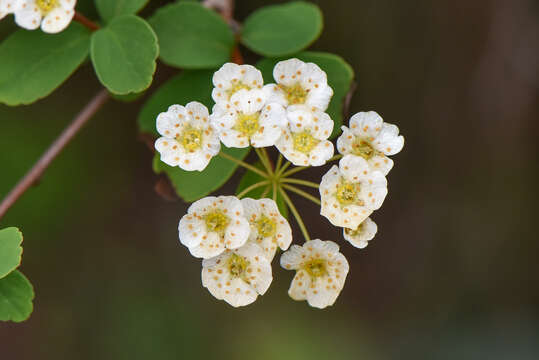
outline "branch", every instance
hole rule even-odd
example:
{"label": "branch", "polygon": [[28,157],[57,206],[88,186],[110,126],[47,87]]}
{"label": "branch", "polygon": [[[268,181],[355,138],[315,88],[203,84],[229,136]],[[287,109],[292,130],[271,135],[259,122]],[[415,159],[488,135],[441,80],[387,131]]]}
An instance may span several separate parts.
{"label": "branch", "polygon": [[234,0],[205,0],[201,3],[206,7],[215,10],[221,14],[224,19],[228,22],[233,22]]}
{"label": "branch", "polygon": [[86,17],[84,15],[77,11],[74,16],[73,20],[74,20],[80,23],[92,31],[97,31],[100,27],[100,26]]}
{"label": "branch", "polygon": [[4,216],[7,211],[20,197],[29,187],[36,183],[51,163],[85,124],[101,107],[106,101],[110,98],[107,91],[103,89],[89,102],[63,131],[36,163],[3,200],[0,204],[0,219]]}

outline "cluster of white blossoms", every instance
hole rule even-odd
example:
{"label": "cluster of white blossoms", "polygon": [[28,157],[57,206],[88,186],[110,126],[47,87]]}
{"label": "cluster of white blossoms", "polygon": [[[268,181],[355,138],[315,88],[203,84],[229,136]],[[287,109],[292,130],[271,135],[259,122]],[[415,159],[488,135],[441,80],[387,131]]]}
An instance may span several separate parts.
{"label": "cluster of white blossoms", "polygon": [[214,73],[212,97],[215,102],[208,122],[208,111],[202,104],[196,103],[200,111],[196,113],[188,110],[188,115],[178,113],[181,105],[172,105],[167,112],[161,113],[157,119],[157,130],[163,137],[158,139],[155,145],[156,150],[161,154],[161,160],[171,166],[177,166],[188,171],[196,170],[203,171],[213,156],[219,153],[221,141],[226,147],[243,148],[251,146],[256,148],[276,146],[286,159],[295,165],[306,165],[319,166],[325,164],[334,154],[334,146],[328,139],[334,129],[334,122],[325,111],[333,94],[333,90],[328,86],[326,74],[316,64],[304,62],[294,58],[277,63],[273,71],[276,84],[264,84],[261,72],[253,66],[227,63]]}
{"label": "cluster of white blossoms", "polygon": [[293,240],[290,225],[280,213],[275,202],[269,199],[256,199],[246,198],[241,200],[233,196],[224,196],[214,197],[210,196],[197,201],[190,206],[186,215],[182,217],[179,223],[179,234],[180,242],[187,247],[193,256],[203,259],[202,266],[202,284],[218,299],[223,300],[235,307],[248,305],[266,292],[272,280],[271,262],[278,247],[283,250],[287,249]]}
{"label": "cluster of white blossoms", "polygon": [[383,119],[374,111],[358,113],[352,116],[349,123],[350,127],[342,126],[343,134],[337,139],[337,149],[343,155],[338,167],[334,165],[323,177],[319,189],[322,202],[321,207],[321,215],[325,216],[335,226],[343,227],[343,237],[357,248],[364,248],[374,237],[377,231],[377,226],[369,217],[373,211],[380,208],[388,192],[386,176],[393,166],[393,161],[387,156],[396,154],[402,150],[404,143],[404,138],[399,133],[398,127],[392,124],[384,123]]}
{"label": "cluster of white blossoms", "polygon": [[[381,207],[388,192],[386,176],[394,165],[389,157],[402,149],[404,140],[396,126],[385,123],[376,112],[361,112],[354,115],[337,141],[338,156],[334,158],[334,147],[329,138],[334,129],[334,120],[325,112],[333,94],[325,73],[316,64],[290,59],[276,63],[272,73],[276,83],[264,85],[261,71],[250,65],[224,64],[214,75],[212,97],[215,102],[211,115],[205,106],[197,102],[190,102],[186,106],[174,105],[157,117],[156,126],[160,136],[154,145],[164,163],[190,171],[203,171],[213,157],[220,152],[221,146],[241,148],[275,146],[288,161],[297,166],[320,166],[340,157],[339,166],[334,166],[323,176],[320,184],[297,180],[286,181],[286,165],[272,173],[269,158],[265,155],[269,172],[265,183],[273,183],[273,200],[244,198],[232,196],[206,197],[193,203],[179,222],[179,238],[194,257],[202,258],[202,283],[213,296],[236,307],[250,304],[267,291],[272,280],[271,263],[278,249],[284,250],[279,263],[283,268],[297,271],[288,292],[293,300],[305,300],[313,307],[324,308],[333,304],[343,288],[349,269],[348,262],[335,242],[309,238],[302,221],[283,189],[295,190],[321,205],[320,213],[334,225],[343,228],[343,238],[357,248],[364,249],[377,233],[377,225],[368,216]],[[303,246],[292,245],[292,233],[289,223],[281,214],[276,204],[276,187],[280,190],[299,223],[306,240]],[[289,185],[295,183],[319,187],[321,201]],[[252,170],[252,166],[239,161],[240,165]]]}
{"label": "cluster of white blossoms", "polygon": [[40,27],[45,33],[57,33],[63,30],[69,25],[75,14],[75,10],[76,0],[0,0],[0,19],[9,14],[13,14],[15,18],[15,22],[22,28],[30,30],[34,30]]}

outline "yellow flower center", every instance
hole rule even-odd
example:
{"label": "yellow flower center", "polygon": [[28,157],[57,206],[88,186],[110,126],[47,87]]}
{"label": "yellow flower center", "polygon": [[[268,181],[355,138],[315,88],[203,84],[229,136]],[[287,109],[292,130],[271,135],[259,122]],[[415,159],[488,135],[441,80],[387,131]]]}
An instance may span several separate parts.
{"label": "yellow flower center", "polygon": [[248,115],[242,113],[238,115],[237,121],[234,129],[241,133],[245,136],[250,137],[259,130],[259,116],[257,113]]}
{"label": "yellow flower center", "polygon": [[40,8],[43,13],[46,13],[57,7],[58,3],[58,0],[37,0],[36,3],[36,5]]}
{"label": "yellow flower center", "polygon": [[226,91],[228,98],[228,99],[236,92],[243,89],[250,90],[251,90],[251,87],[236,79],[233,79],[232,82],[233,83],[231,87],[228,89]]}
{"label": "yellow flower center", "polygon": [[197,129],[189,127],[180,134],[176,139],[187,151],[192,152],[202,147],[202,130]]}
{"label": "yellow flower center", "polygon": [[250,263],[243,257],[234,253],[230,257],[227,264],[229,272],[233,278],[235,278],[242,277],[242,278],[246,277],[246,270]]}
{"label": "yellow flower center", "polygon": [[216,232],[223,235],[225,230],[229,224],[230,220],[219,208],[205,215],[205,221],[207,229],[211,232]]}
{"label": "yellow flower center", "polygon": [[354,155],[360,156],[367,160],[371,159],[374,156],[378,154],[378,153],[372,146],[369,142],[362,139],[356,138],[352,144],[352,151]]}
{"label": "yellow flower center", "polygon": [[355,230],[348,228],[344,228],[345,233],[349,236],[354,237],[358,236],[362,231],[364,226],[361,222]]}
{"label": "yellow flower center", "polygon": [[299,82],[291,86],[287,86],[280,84],[278,85],[281,90],[284,91],[287,100],[289,104],[293,105],[298,104],[304,104],[306,100],[308,94],[308,90],[306,90],[301,86]]}
{"label": "yellow flower center", "polygon": [[306,271],[310,276],[315,278],[323,276],[327,274],[327,270],[326,261],[322,259],[314,259],[304,265],[304,268]]}
{"label": "yellow flower center", "polygon": [[268,217],[263,215],[256,221],[256,225],[258,232],[259,236],[263,238],[270,237],[276,234],[276,222]]}
{"label": "yellow flower center", "polygon": [[359,184],[346,182],[341,182],[337,188],[336,197],[339,203],[344,206],[349,205],[355,203],[358,194],[360,190]]}
{"label": "yellow flower center", "polygon": [[300,152],[307,154],[315,147],[320,143],[320,140],[313,137],[309,131],[305,131],[297,133],[292,133],[294,149]]}

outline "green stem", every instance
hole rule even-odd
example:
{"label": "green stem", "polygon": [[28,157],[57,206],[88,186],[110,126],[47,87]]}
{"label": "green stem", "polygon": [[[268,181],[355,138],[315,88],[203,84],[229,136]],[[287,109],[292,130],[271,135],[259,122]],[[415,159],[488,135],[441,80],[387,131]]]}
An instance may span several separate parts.
{"label": "green stem", "polygon": [[319,184],[315,183],[310,181],[292,178],[285,178],[281,179],[282,184],[283,183],[289,183],[301,185],[318,189],[319,188]]}
{"label": "green stem", "polygon": [[270,178],[273,174],[273,171],[267,157],[259,148],[254,148],[254,149],[260,160],[263,165],[270,176]]}
{"label": "green stem", "polygon": [[[288,177],[291,175],[301,171],[305,170],[309,168],[309,166],[301,166],[290,170],[283,174],[282,173],[282,177]],[[327,160],[327,162],[329,162],[337,160],[343,157],[343,155],[339,154],[336,155]]]}
{"label": "green stem", "polygon": [[282,177],[283,172],[291,165],[293,165],[288,161],[280,168],[278,173],[276,173],[276,178],[278,178]]}
{"label": "green stem", "polygon": [[278,158],[276,165],[275,170],[276,175],[278,173],[282,164],[283,158],[282,154],[280,152]]}
{"label": "green stem", "polygon": [[309,168],[308,166],[299,166],[301,167],[296,167],[290,170],[283,174],[282,173],[282,177],[287,177],[298,172],[305,170]]}
{"label": "green stem", "polygon": [[302,190],[290,185],[284,184],[283,183],[282,187],[297,194],[317,204],[317,205],[321,205],[321,201],[319,199],[312,195]]}
{"label": "green stem", "polygon": [[282,188],[283,187],[279,187],[279,190],[283,198],[287,204],[294,216],[301,230],[306,241],[310,241],[310,237],[308,233],[304,223],[296,208],[286,193]]}
{"label": "green stem", "polygon": [[241,199],[244,196],[253,190],[268,184],[270,183],[267,179],[266,181],[262,181],[251,185],[246,188],[237,195],[237,197]]}
{"label": "green stem", "polygon": [[264,191],[260,197],[261,198],[265,198],[268,194],[271,188],[272,187],[268,185],[264,190]]}
{"label": "green stem", "polygon": [[338,160],[344,156],[342,154],[338,154],[336,155],[335,155],[329,159],[328,160],[327,162],[329,162],[333,161]]}
{"label": "green stem", "polygon": [[242,166],[251,171],[265,178],[268,178],[268,174],[265,173],[259,169],[253,166],[223,152],[220,152],[219,155],[220,156],[228,160],[236,163],[241,166]]}

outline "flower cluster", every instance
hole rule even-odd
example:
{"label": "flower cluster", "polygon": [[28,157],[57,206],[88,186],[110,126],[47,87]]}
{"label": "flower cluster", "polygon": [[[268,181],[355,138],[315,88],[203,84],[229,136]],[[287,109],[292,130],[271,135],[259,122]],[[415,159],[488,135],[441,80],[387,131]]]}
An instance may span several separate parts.
{"label": "flower cluster", "polygon": [[76,0],[0,0],[0,19],[9,14],[15,15],[15,22],[22,28],[30,30],[34,30],[40,27],[45,33],[57,33],[63,30],[69,25],[75,14],[75,10]]}
{"label": "flower cluster", "polygon": [[[288,292],[291,298],[306,301],[313,307],[324,308],[333,304],[343,288],[350,266],[335,242],[310,238],[299,213],[284,190],[290,190],[321,205],[320,213],[334,225],[343,228],[343,237],[355,247],[364,249],[377,232],[377,225],[368,216],[381,207],[388,192],[386,176],[394,165],[389,157],[402,149],[404,140],[396,126],[385,123],[376,112],[361,112],[353,115],[337,141],[338,156],[334,156],[334,146],[329,139],[334,129],[334,122],[326,111],[333,94],[325,73],[316,64],[290,59],[276,64],[273,70],[274,84],[264,84],[261,72],[251,65],[224,64],[214,75],[212,97],[215,102],[211,114],[205,106],[197,102],[171,106],[157,117],[156,126],[161,137],[156,140],[155,147],[166,164],[190,171],[203,171],[214,156],[220,153],[221,146],[243,148],[251,146],[255,148],[277,147],[280,157],[274,170],[265,149],[256,151],[268,171],[260,185],[273,185],[273,200],[267,198],[255,199],[230,196],[206,197],[194,202],[179,222],[179,238],[194,257],[202,258],[202,282],[212,295],[236,307],[250,304],[266,292],[272,280],[271,263],[278,249],[285,250],[280,260],[282,268],[297,271]],[[285,171],[291,164],[304,167],[319,166],[338,158],[340,163],[331,167],[318,184],[288,177],[304,168]],[[279,192],[296,219],[307,241],[301,246],[292,244],[292,233],[289,223],[281,214],[275,200]],[[294,186],[294,183],[319,188],[320,200]],[[261,171],[237,159],[230,159],[252,171]],[[282,166],[282,157],[289,161]]]}
{"label": "flower cluster", "polygon": [[272,280],[271,262],[278,247],[286,251],[292,240],[291,228],[287,221],[280,213],[275,202],[269,199],[256,200],[247,198],[241,200],[233,196],[220,196],[218,197],[207,197],[195,202],[189,207],[188,212],[179,222],[179,236],[181,243],[187,247],[193,256],[204,259],[202,263],[202,283],[216,298],[224,300],[232,306],[243,306],[254,302],[258,295],[264,295]]}

